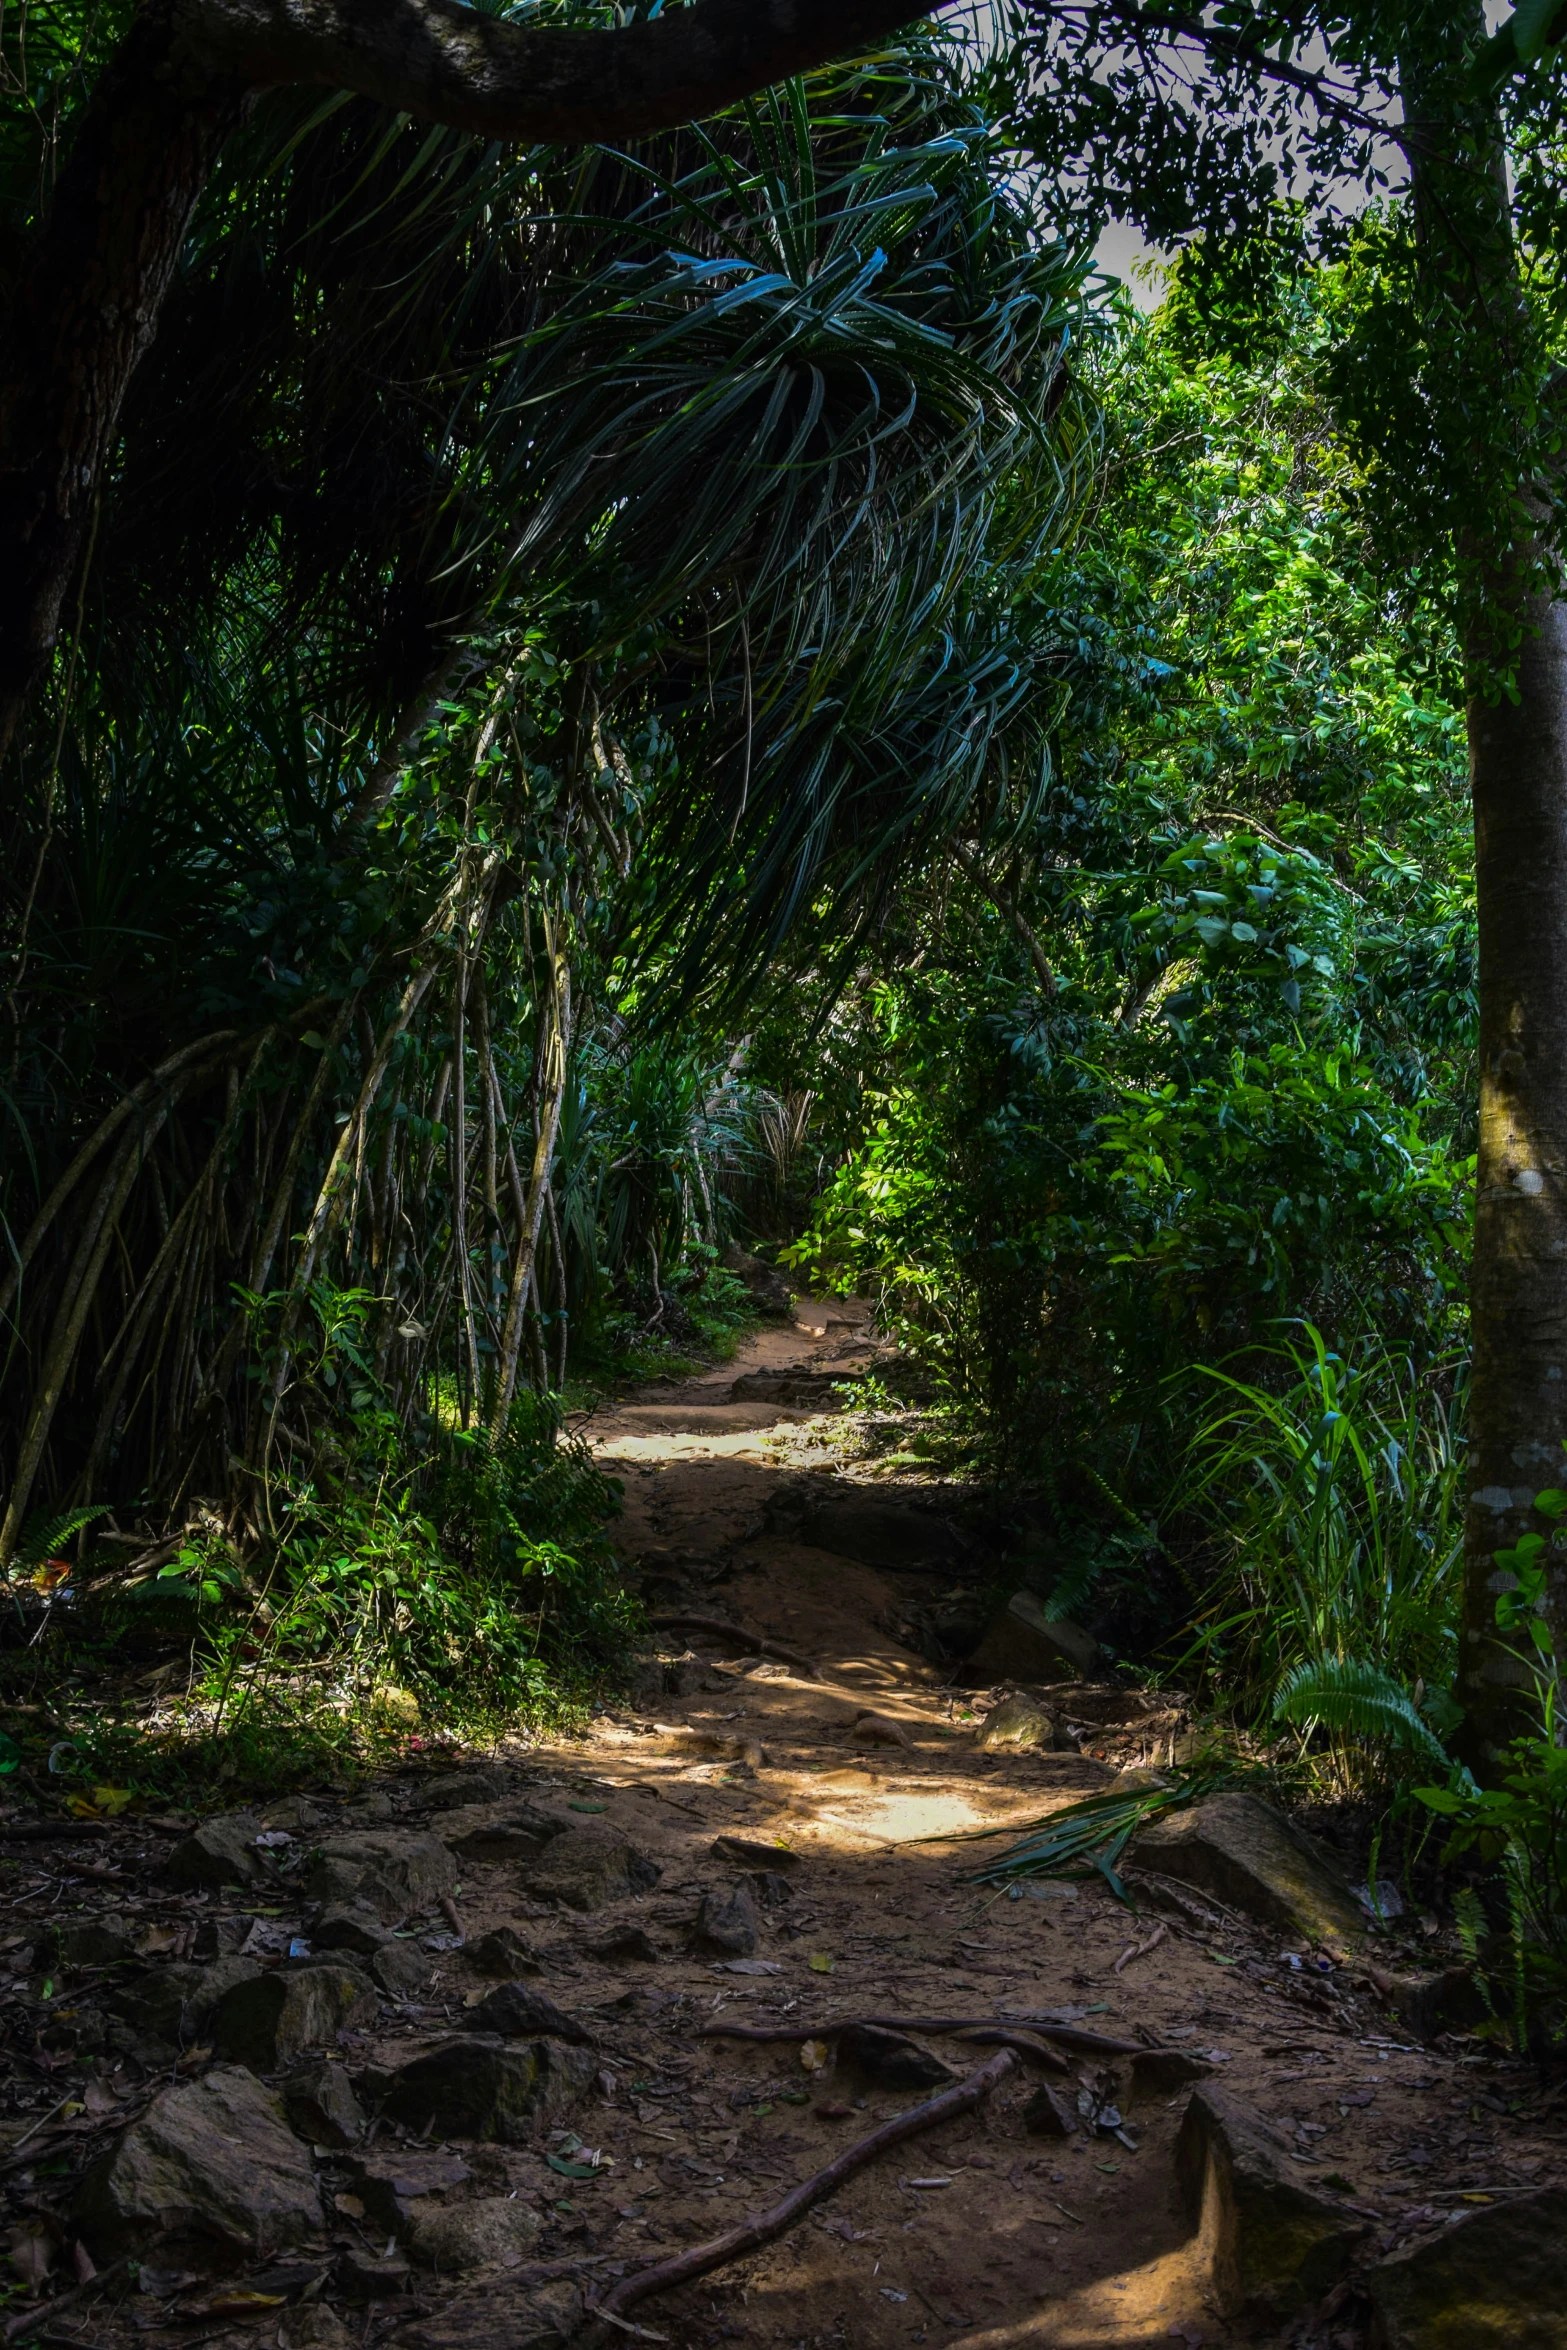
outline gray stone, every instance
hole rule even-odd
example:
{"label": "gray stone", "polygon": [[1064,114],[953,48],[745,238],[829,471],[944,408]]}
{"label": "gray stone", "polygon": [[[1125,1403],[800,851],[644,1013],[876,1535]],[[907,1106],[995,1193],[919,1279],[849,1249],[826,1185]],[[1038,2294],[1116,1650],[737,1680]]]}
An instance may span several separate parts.
{"label": "gray stone", "polygon": [[1341,1949],[1362,1935],[1366,1920],[1351,1892],[1325,1854],[1295,1824],[1256,1795],[1229,1790],[1190,1808],[1167,1813],[1138,1833],[1129,1856],[1135,1863],[1216,1896],[1220,1901],[1275,1928]]}
{"label": "gray stone", "polygon": [[399,2328],[391,2337],[392,2350],[560,2350],[577,2335],[583,2314],[582,2295],[568,2280],[555,2280],[509,2295],[496,2283],[479,2294],[447,2301],[437,2310]]}
{"label": "gray stone", "polygon": [[1062,2094],[1049,2084],[1045,2082],[1036,2088],[1023,2110],[1024,2126],[1031,2134],[1056,2139],[1067,2139],[1077,2132],[1078,2119],[1075,2109]]}
{"label": "gray stone", "polygon": [[1367,2283],[1383,2350],[1567,2350],[1567,2191],[1550,2189],[1473,2211],[1445,2226],[1440,2234],[1389,2257],[1370,2271]]}
{"label": "gray stone", "polygon": [[522,1975],[537,1975],[543,1971],[536,1953],[513,1928],[504,1925],[485,1934],[468,1953],[473,1964],[484,1974],[510,1980]]}
{"label": "gray stone", "polygon": [[382,1924],[374,1910],[355,1906],[332,1905],[322,1910],[311,1930],[311,1945],[320,1950],[342,1951],[369,1958],[393,1940],[391,1930]]}
{"label": "gray stone", "polygon": [[325,1837],[312,1857],[304,1888],[308,1896],[328,1907],[369,1907],[385,1924],[396,1924],[404,1916],[435,1906],[443,1895],[452,1893],[457,1881],[457,1865],[447,1845],[434,1835],[409,1831],[383,1831],[370,1829]]}
{"label": "gray stone", "polygon": [[531,2136],[538,2120],[562,2120],[588,2094],[599,2065],[592,2051],[553,2040],[499,2043],[463,2036],[447,2040],[402,2066],[393,2077],[383,2108],[387,2118],[404,2123],[414,2133],[518,2144]]}
{"label": "gray stone", "polygon": [[364,2205],[367,2219],[376,2227],[402,2234],[416,2208],[467,2184],[473,2173],[461,2158],[443,2149],[433,2150],[412,2146],[402,2149],[376,2149],[357,2158],[348,2169],[352,2188]]}
{"label": "gray stone", "polygon": [[466,2017],[466,2029],[513,2038],[545,2036],[578,2044],[588,2044],[590,2037],[579,2022],[567,2014],[542,1992],[515,1980],[499,1986],[476,2005]]}
{"label": "gray stone", "polygon": [[409,2219],[403,2241],[415,2263],[449,2274],[460,2274],[491,2266],[518,2267],[537,2245],[542,2223],[533,2207],[519,2199],[481,2199],[454,2206],[416,2209]]}
{"label": "gray stone", "polygon": [[136,1956],[130,1927],[118,1915],[61,1920],[47,1928],[38,1945],[38,1961],[45,1966],[88,1969],[117,1965]]}
{"label": "gray stone", "polygon": [[1190,2101],[1174,2146],[1176,2175],[1198,2227],[1198,2249],[1220,2314],[1259,2326],[1281,2328],[1325,2295],[1341,2277],[1367,2231],[1366,2223],[1339,2203],[1304,2183],[1294,2171],[1289,2144],[1271,2124],[1241,2101],[1213,2087],[1198,2086]]}
{"label": "gray stone", "polygon": [[342,1963],[277,1970],[235,1986],[219,2000],[213,2020],[216,2043],[222,2055],[267,2074],[288,2065],[306,2049],[335,2039],[339,2031],[372,2019],[377,2008],[374,1988],[361,1972]]}
{"label": "gray stone", "polygon": [[99,2264],[127,2252],[144,2255],[155,2241],[161,2260],[207,2269],[260,2260],[309,2241],[323,2223],[320,2201],[307,2150],[287,2127],[280,2101],[245,2070],[215,2066],[202,2079],[168,2088],[87,2174],[77,2196],[73,2222]]}
{"label": "gray stone", "polygon": [[1052,1751],[1077,1751],[1076,1743],[1062,1730],[1048,1711],[1035,1700],[1021,1694],[1006,1698],[986,1716],[975,1734],[975,1746],[983,1750]]}
{"label": "gray stone", "polygon": [[1086,1679],[1098,1657],[1098,1646],[1091,1636],[1068,1620],[1047,1618],[1042,1603],[1027,1591],[1016,1592],[990,1624],[980,1642],[963,1667],[963,1680],[972,1687],[1001,1679],[1028,1682],[1056,1682],[1064,1676]]}
{"label": "gray stone", "polygon": [[391,1940],[370,1959],[368,1971],[382,1991],[390,1998],[401,2001],[414,1999],[428,1985],[434,1966],[433,1958],[416,1943],[408,1940]]}
{"label": "gray stone", "polygon": [[361,2135],[366,2121],[343,2064],[317,2060],[297,2068],[282,2083],[282,2097],[287,2116],[294,2129],[313,2146],[342,2149],[354,2145]]}
{"label": "gray stone", "polygon": [[155,1968],[124,1987],[112,2000],[113,2009],[139,2032],[177,2047],[194,2043],[209,2028],[218,2003],[234,1986],[259,1978],[263,1971],[256,1961],[233,1952],[203,1965],[175,1961]]}
{"label": "gray stone", "polygon": [[958,2076],[941,2059],[905,2035],[889,2029],[867,2024],[851,2024],[837,2035],[837,2063],[880,2087],[894,2090],[927,2090],[950,2085]]}
{"label": "gray stone", "polygon": [[253,1840],[259,1831],[259,1821],[250,1813],[214,1816],[202,1822],[170,1852],[162,1871],[167,1882],[182,1890],[220,1890],[231,1884],[250,1885],[264,1881],[267,1871]]}
{"label": "gray stone", "polygon": [[431,1780],[420,1792],[429,1808],[436,1811],[446,1811],[465,1806],[497,1802],[505,1799],[512,1790],[511,1774],[500,1767],[453,1771]]}
{"label": "gray stone", "polygon": [[607,1822],[589,1821],[557,1837],[527,1872],[528,1888],[538,1897],[555,1899],[578,1911],[591,1911],[626,1896],[647,1891],[658,1882],[663,1870]]}
{"label": "gray stone", "polygon": [[585,1945],[586,1955],[601,1961],[612,1964],[627,1962],[657,1963],[662,1955],[643,1927],[628,1923],[614,1928],[604,1936]]}
{"label": "gray stone", "polygon": [[757,1946],[759,1922],[756,1905],[751,1890],[743,1883],[729,1888],[712,1890],[703,1895],[698,1911],[695,1929],[695,1941],[699,1947],[730,1956],[747,1957],[753,1955]]}

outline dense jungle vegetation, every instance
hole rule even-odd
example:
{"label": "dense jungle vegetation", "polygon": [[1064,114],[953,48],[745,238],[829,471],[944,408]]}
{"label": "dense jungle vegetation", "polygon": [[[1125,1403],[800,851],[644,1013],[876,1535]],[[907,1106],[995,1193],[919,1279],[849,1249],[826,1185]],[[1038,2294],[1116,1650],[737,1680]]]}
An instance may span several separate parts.
{"label": "dense jungle vegetation", "polygon": [[[166,276],[26,599],[12,574],[0,1095],[0,1397],[9,1761],[35,1771],[67,1719],[83,1787],[278,1771],[425,1728],[557,1717],[617,1683],[641,1621],[613,1553],[614,1492],[566,1421],[593,1390],[731,1344],[752,1311],[730,1244],[875,1299],[903,1347],[887,1441],[1053,1530],[1012,1565],[1137,1669],[1198,1687],[1220,1734],[1502,1863],[1501,1920],[1543,1968],[1567,1951],[1567,1783],[1554,1718],[1561,1401],[1547,1385],[1555,1255],[1496,1219],[1554,1205],[1567,1106],[1554,571],[1561,71],[1538,9],[1487,49],[1480,24],[1421,9],[1275,17],[1240,6],[1156,27],[1212,85],[1150,114],[1105,12],[1025,11],[993,41],[845,16],[790,79],[759,68],[706,115],[515,130],[307,70],[213,120]],[[4,20],[5,296],[33,333],[92,207],[72,173],[130,89],[166,12],[55,3]],[[45,545],[23,493],[49,391],[43,360],[11,358],[6,528]],[[1112,212],[1179,248],[1148,312],[1092,265]],[[174,1639],[200,1666],[152,1739],[132,1681]],[[1399,90],[1431,131],[1396,153],[1382,101]]]}

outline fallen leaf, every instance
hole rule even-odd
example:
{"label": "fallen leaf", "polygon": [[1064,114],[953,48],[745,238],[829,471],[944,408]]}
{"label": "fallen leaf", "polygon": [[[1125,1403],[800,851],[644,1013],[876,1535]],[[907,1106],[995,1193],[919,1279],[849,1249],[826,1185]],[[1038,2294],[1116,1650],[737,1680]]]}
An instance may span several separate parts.
{"label": "fallen leaf", "polygon": [[829,1974],[833,1971],[835,1962],[832,1954],[821,1951],[810,1953],[807,1964],[810,1970],[819,1974]]}
{"label": "fallen leaf", "polygon": [[599,2175],[598,2165],[572,2163],[553,2153],[547,2153],[545,2158],[548,2167],[559,2176],[575,2181],[590,2181]]}
{"label": "fallen leaf", "polygon": [[806,2071],[815,2072],[825,2068],[829,2061],[831,2052],[827,2042],[816,2039],[809,2039],[800,2048],[800,2062]]}
{"label": "fallen leaf", "polygon": [[345,2191],[337,2193],[334,2197],[335,2207],[347,2217],[354,2220],[362,2220],[365,2215],[365,2206],[358,2196]]}
{"label": "fallen leaf", "polygon": [[109,1785],[102,1785],[93,1787],[92,1795],[98,1811],[106,1816],[115,1817],[127,1809],[136,1799],[135,1790]]}

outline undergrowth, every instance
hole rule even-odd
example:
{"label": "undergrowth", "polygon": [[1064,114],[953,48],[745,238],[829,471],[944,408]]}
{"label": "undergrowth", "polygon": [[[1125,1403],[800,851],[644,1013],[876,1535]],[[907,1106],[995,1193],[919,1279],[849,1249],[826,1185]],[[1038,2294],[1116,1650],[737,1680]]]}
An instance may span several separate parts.
{"label": "undergrowth", "polygon": [[17,1594],[11,1611],[27,1642],[0,1659],[0,1701],[34,1793],[63,1795],[77,1811],[116,1810],[132,1799],[179,1801],[356,1774],[434,1743],[490,1741],[508,1730],[568,1725],[622,1678],[642,1623],[606,1535],[620,1494],[551,1401],[526,1392],[513,1404],[501,1439],[432,1416],[409,1432],[375,1409],[354,1414],[318,1452],[311,1472],[268,1493],[269,1532],[254,1542],[200,1517],[162,1563],[109,1565],[102,1540],[64,1578],[31,1592],[33,1627]]}

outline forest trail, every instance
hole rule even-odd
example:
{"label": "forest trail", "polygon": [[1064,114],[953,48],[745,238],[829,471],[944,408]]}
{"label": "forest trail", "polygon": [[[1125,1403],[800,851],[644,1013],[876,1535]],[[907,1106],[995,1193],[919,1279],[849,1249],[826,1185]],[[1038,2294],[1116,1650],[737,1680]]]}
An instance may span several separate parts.
{"label": "forest trail", "polygon": [[[33,2293],[4,2335],[77,2350],[195,2350],[545,2350],[586,2341],[583,2304],[764,2211],[868,2134],[991,2060],[996,2043],[955,2039],[951,2024],[1054,2032],[966,2115],[884,2151],[768,2246],[646,2301],[608,2339],[807,2350],[1131,2350],[1268,2341],[1306,2350],[1366,2350],[1366,2305],[1352,2282],[1299,2296],[1289,2322],[1232,2330],[1215,2310],[1212,2247],[1179,2188],[1173,2150],[1190,2098],[1208,2096],[1263,2134],[1284,2196],[1323,2195],[1359,2270],[1400,2246],[1445,2246],[1454,2213],[1508,2220],[1516,2199],[1567,2180],[1561,2098],[1528,2068],[1460,2035],[1417,2045],[1366,1970],[1412,1956],[1421,1934],[1332,1962],[1262,1925],[1145,1874],[1135,1917],[1099,1881],[993,1890],[964,1881],[982,1847],[929,1839],[1032,1821],[1147,1759],[1135,1692],[1057,1692],[1073,1751],[985,1751],[974,1735],[998,1688],[956,1687],[885,1628],[950,1579],[963,1534],[928,1481],[916,1497],[874,1468],[833,1385],[876,1359],[862,1318],[805,1304],[793,1326],[758,1332],[731,1367],[596,1411],[586,1433],[627,1489],[617,1540],[638,1570],[663,1646],[631,1704],[606,1707],[580,1736],[514,1736],[485,1756],[415,1739],[397,1770],[222,1814],[74,1820],[1,1805],[0,2150],[12,2274]],[[908,2033],[843,2039],[846,2025],[879,2019]]]}
{"label": "forest trail", "polygon": [[[1105,2035],[1190,2050],[1293,2140],[1304,2184],[1323,2179],[1358,2206],[1382,2250],[1444,2217],[1454,2195],[1557,2171],[1561,2150],[1510,2118],[1498,2146],[1494,2111],[1470,2100],[1452,2054],[1401,2042],[1347,1968],[1314,1977],[1252,1921],[1171,1922],[1158,1942],[1100,1886],[1034,1886],[1020,1899],[961,1882],[977,1848],[918,1839],[1033,1820],[1149,1758],[1134,1731],[1088,1734],[1083,1754],[992,1754],[976,1748],[972,1727],[1000,1691],[962,1691],[881,1628],[909,1597],[946,1579],[941,1519],[838,1461],[829,1387],[874,1359],[860,1308],[804,1302],[792,1328],[763,1330],[728,1369],[597,1413],[589,1438],[627,1487],[619,1544],[642,1567],[654,1616],[704,1615],[737,1624],[811,1664],[752,1654],[700,1626],[668,1622],[664,1694],[597,1724],[588,1746],[601,1791],[626,1824],[656,1821],[669,1923],[734,1876],[714,1861],[717,1834],[785,1844],[795,1857],[776,1906],[760,1906],[754,1955],[673,1954],[654,1976],[666,2059],[684,2067],[655,2104],[632,2095],[619,2128],[616,2260],[714,2234],[826,2163],[848,2138],[911,2101],[865,2079],[806,2073],[797,2048],[700,2039],[704,2023],[831,2024],[851,2017],[1051,2012]],[[1127,2127],[1049,2141],[1025,2128],[1032,2068],[959,2125],[884,2158],[775,2247],[641,2311],[672,2338],[868,2349],[932,2340],[969,2350],[1028,2344],[1087,2350],[1238,2341],[1214,2311],[1207,2265],[1171,2157],[1187,2093],[1136,2095],[1127,2065],[1086,2057],[1058,2087],[1118,2098]],[[1359,2342],[1349,2304],[1319,2339]]]}

